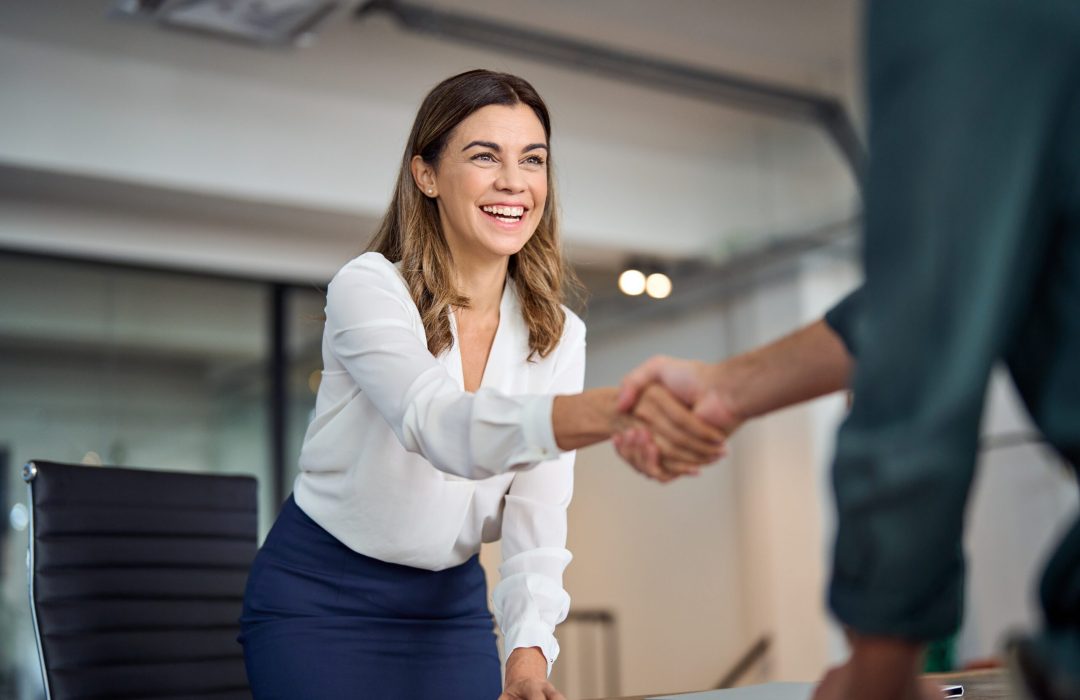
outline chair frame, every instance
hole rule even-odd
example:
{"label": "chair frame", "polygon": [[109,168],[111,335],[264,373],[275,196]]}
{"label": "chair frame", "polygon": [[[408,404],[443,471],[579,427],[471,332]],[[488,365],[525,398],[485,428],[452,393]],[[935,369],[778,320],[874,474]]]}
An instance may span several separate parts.
{"label": "chair frame", "polygon": [[[214,474],[115,467],[113,474],[90,475],[99,469],[75,464],[31,459],[21,469],[29,501],[26,587],[45,700],[94,694],[98,698],[168,690],[176,696],[209,696],[251,700],[234,632],[246,574],[258,545],[258,482],[251,474]],[[141,489],[155,489],[146,502],[181,515],[157,517],[157,508],[132,510],[134,521],[124,512],[103,515],[101,535],[130,538],[129,528],[149,523],[149,534],[163,538],[187,538],[181,545],[148,550],[140,543],[126,550],[122,538],[117,547],[93,548],[98,520],[69,519],[55,532],[52,513],[63,513],[68,503],[79,509],[85,488],[86,508],[115,506],[114,487],[124,503],[140,497]],[[143,583],[131,589],[127,551],[132,553],[131,565],[149,572],[145,590],[162,608],[137,603]],[[151,571],[161,567],[188,569],[182,589],[170,589],[172,577]],[[91,568],[99,556],[106,556],[105,577],[84,578],[78,569]],[[76,627],[66,628],[57,602],[76,607]],[[50,538],[89,537],[89,550]],[[213,528],[215,541],[204,545],[201,525]],[[177,617],[176,605],[198,607]],[[202,615],[199,600],[211,603]],[[125,615],[136,627],[123,628]],[[191,614],[200,621],[188,625]],[[141,642],[143,632],[153,636]],[[79,559],[91,550],[90,559]],[[105,609],[95,601],[107,601]]]}
{"label": "chair frame", "polygon": [[32,461],[23,466],[22,477],[26,483],[29,501],[27,569],[29,599],[32,623],[46,700],[51,700],[52,696],[48,677],[37,614],[37,605],[35,593],[35,529],[33,485],[38,472],[36,464]]}

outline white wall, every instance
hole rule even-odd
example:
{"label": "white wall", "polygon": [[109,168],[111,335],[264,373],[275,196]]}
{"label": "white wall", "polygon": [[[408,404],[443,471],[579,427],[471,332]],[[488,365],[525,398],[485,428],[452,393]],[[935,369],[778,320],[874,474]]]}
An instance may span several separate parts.
{"label": "white wall", "polygon": [[[712,685],[745,650],[742,568],[734,471],[731,462],[706,471],[698,478],[683,480],[662,488],[624,466],[608,443],[579,452],[575,496],[570,513],[570,547],[575,556],[565,579],[576,607],[613,609],[618,619],[623,676],[623,694],[700,689]],[[587,387],[617,384],[625,372],[660,349],[655,339],[663,337],[663,351],[712,361],[724,356],[729,343],[715,308],[671,323],[655,323],[635,330],[588,339]]]}

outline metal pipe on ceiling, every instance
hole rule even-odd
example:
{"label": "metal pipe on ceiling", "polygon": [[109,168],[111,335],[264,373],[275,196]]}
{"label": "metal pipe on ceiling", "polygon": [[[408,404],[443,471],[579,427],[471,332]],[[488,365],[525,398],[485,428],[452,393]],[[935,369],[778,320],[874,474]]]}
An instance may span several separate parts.
{"label": "metal pipe on ceiling", "polygon": [[606,47],[555,34],[504,23],[476,16],[434,8],[400,0],[369,0],[358,7],[355,16],[360,19],[376,13],[388,14],[408,30],[520,55],[524,57],[657,89],[689,96],[748,111],[812,123],[822,128],[849,167],[857,185],[861,183],[865,160],[865,151],[849,114],[842,102],[834,96]]}

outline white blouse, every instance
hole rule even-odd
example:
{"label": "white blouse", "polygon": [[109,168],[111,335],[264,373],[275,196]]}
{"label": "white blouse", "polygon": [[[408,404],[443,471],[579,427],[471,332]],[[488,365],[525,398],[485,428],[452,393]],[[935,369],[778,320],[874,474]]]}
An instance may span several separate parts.
{"label": "white blouse", "polygon": [[329,284],[322,352],[324,369],[312,422],[305,437],[294,492],[297,504],[307,515],[351,549],[383,561],[436,571],[462,564],[479,551],[481,543],[502,539],[501,581],[493,591],[494,614],[504,637],[504,655],[519,647],[540,647],[551,666],[559,652],[553,632],[569,611],[569,597],[562,585],[562,574],[572,556],[566,548],[566,510],[572,496],[574,452],[559,453],[551,421],[553,395],[581,392],[584,378],[585,326],[568,308],[561,344],[545,358],[529,362],[528,333],[513,283],[508,278],[500,304],[500,320],[478,392],[465,392],[456,326],[451,314],[452,348],[435,358],[428,350],[422,319],[396,266],[377,253],[365,253],[342,268]]}

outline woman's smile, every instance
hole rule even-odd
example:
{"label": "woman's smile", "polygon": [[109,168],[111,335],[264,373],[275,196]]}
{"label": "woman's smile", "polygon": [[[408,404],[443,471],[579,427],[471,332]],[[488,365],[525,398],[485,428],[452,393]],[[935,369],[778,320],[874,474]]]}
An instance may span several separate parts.
{"label": "woman's smile", "polygon": [[467,259],[506,258],[518,252],[529,240],[539,225],[548,194],[547,138],[543,126],[532,109],[522,104],[510,105],[488,105],[471,114],[454,129],[436,166],[421,162],[417,163],[418,183],[423,191],[430,189],[438,202],[440,222],[448,245],[459,263]]}

